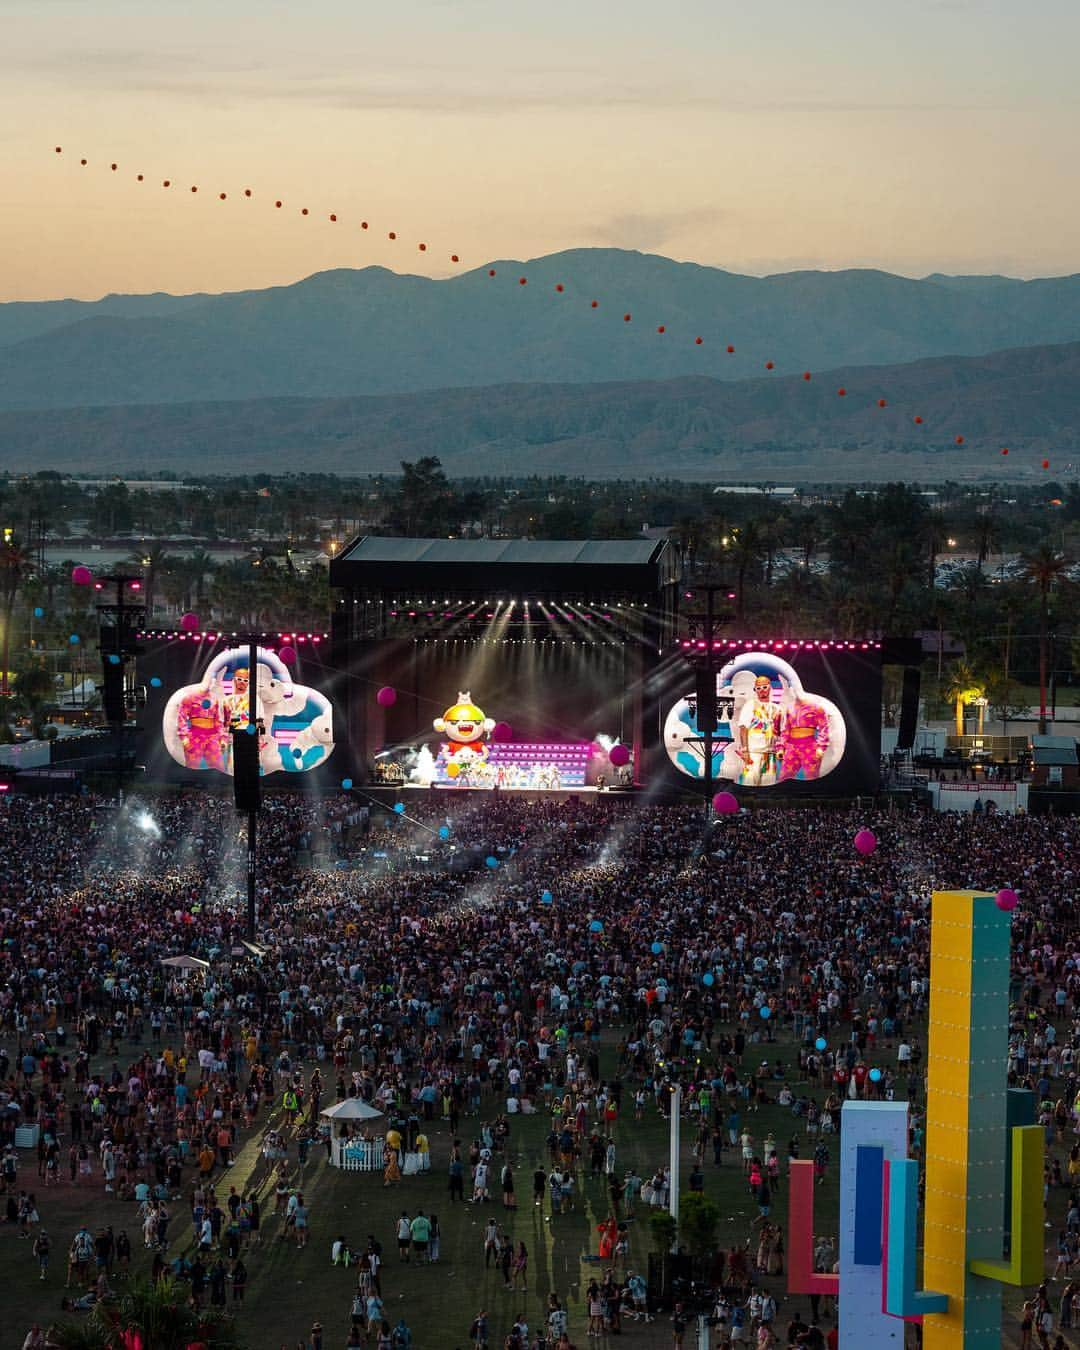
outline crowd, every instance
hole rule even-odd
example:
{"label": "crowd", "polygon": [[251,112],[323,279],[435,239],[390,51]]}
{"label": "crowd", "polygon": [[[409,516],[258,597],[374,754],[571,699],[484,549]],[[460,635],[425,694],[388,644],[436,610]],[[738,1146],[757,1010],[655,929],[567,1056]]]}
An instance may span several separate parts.
{"label": "crowd", "polygon": [[[1072,916],[1080,825],[1066,818],[936,816],[899,810],[876,817],[819,808],[755,811],[707,824],[700,809],[598,795],[581,801],[413,793],[404,814],[375,809],[369,826],[353,794],[322,798],[296,793],[267,797],[262,818],[257,943],[243,944],[244,830],[230,803],[202,793],[117,802],[96,798],[0,798],[0,1132],[8,1216],[41,1246],[39,1215],[54,1185],[98,1185],[133,1202],[132,1237],[154,1253],[154,1271],[184,1278],[196,1303],[243,1304],[249,1252],[269,1219],[303,1249],[313,1217],[282,1159],[319,1146],[319,1106],[354,1095],[380,1107],[412,1141],[428,1122],[480,1113],[488,1123],[476,1146],[451,1149],[449,1200],[515,1207],[529,1184],[510,1175],[499,1145],[520,1114],[550,1117],[550,1167],[532,1179],[532,1200],[557,1213],[572,1203],[578,1168],[606,1179],[613,1224],[601,1272],[586,1296],[590,1334],[611,1330],[612,1315],[651,1316],[641,1276],[628,1271],[619,1229],[636,1202],[663,1204],[666,1176],[629,1177],[616,1161],[619,1121],[649,1111],[667,1115],[676,1087],[699,1160],[737,1145],[760,1210],[760,1255],[717,1272],[722,1325],[734,1345],[736,1324],[769,1346],[775,1312],[763,1319],[754,1272],[782,1269],[782,1245],[768,1220],[768,1196],[801,1143],[824,1173],[844,1097],[905,1094],[912,1103],[912,1150],[920,1150],[920,1017],[927,1005],[929,892],[936,887],[1016,888],[1011,1079],[1037,1087],[1046,1125],[1063,1153],[1047,1184],[1078,1182],[1074,1017],[1080,1002],[1080,944]],[[344,1234],[334,1259],[357,1269],[347,1344],[401,1345],[408,1328],[391,1328],[379,1295],[380,1257],[368,1242],[354,1255]],[[106,1230],[75,1235],[67,1271],[77,1305],[108,1297],[115,1264],[130,1259],[131,1237]],[[522,1315],[498,1340],[514,1348],[570,1345],[565,1306],[556,1298],[537,1332]],[[396,1237],[403,1260],[438,1261],[438,1217],[405,1211]],[[512,1290],[527,1290],[528,1252],[491,1221],[493,1259]],[[257,1123],[264,1131],[259,1165],[242,1189],[227,1185],[237,1143]],[[757,1140],[753,1115],[766,1098],[792,1109],[792,1141]],[[9,1164],[20,1127],[38,1125],[37,1185]],[[799,1045],[799,1083],[787,1080],[770,1045],[778,1035]],[[880,846],[866,858],[851,847],[854,832],[872,823]],[[182,953],[209,963],[199,976],[161,964]],[[485,1310],[469,1329],[476,1346],[497,1334]],[[616,1053],[618,1073],[601,1072],[600,1039]],[[819,1328],[807,1326],[789,1344],[823,1344]]]}

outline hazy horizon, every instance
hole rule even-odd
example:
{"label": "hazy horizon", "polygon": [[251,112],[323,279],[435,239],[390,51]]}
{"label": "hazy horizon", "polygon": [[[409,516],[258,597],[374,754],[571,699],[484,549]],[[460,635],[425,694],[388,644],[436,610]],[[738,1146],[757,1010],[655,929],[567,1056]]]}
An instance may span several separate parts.
{"label": "hazy horizon", "polygon": [[680,0],[661,16],[643,0],[551,0],[543,10],[510,9],[489,0],[422,0],[389,8],[320,0],[302,9],[237,0],[226,9],[196,0],[179,10],[158,0],[0,0],[5,26],[0,132],[7,173],[0,223],[0,300],[94,298],[110,293],[229,291],[284,285],[321,270],[374,264],[432,275],[498,258],[531,258],[573,247],[630,247],[759,277],[792,270],[876,268],[905,276],[995,274],[1029,278],[1080,272],[1079,187],[1069,169],[1080,123],[1073,56],[1080,38],[1080,7],[1049,0],[1034,14],[1004,0],[916,0],[900,9],[881,0],[834,0],[815,6],[777,0],[763,11],[707,0]]}

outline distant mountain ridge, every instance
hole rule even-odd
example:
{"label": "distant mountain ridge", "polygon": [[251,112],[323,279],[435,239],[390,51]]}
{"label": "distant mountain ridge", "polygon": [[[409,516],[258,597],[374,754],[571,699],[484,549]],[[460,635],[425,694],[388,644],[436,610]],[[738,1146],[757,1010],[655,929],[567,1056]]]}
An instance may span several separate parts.
{"label": "distant mountain ridge", "polygon": [[500,260],[443,281],[374,268],[319,273],[293,285],[213,296],[111,296],[94,303],[69,301],[0,305],[0,410],[180,404],[272,398],[343,398],[525,383],[580,384],[696,378],[747,381],[773,359],[778,373],[909,362],[925,357],[985,355],[996,350],[1080,341],[1080,275],[1028,281],[999,277],[931,277],[916,281],[877,271],[800,272],[757,278],[634,252],[583,248],[524,262]]}
{"label": "distant mountain ridge", "polygon": [[716,480],[778,478],[805,481],[1031,477],[1049,483],[1040,459],[1051,456],[1053,475],[1078,476],[1071,461],[1080,444],[1080,342],[960,358],[934,358],[897,366],[847,367],[816,373],[809,384],[798,375],[773,375],[733,382],[697,377],[657,381],[509,385],[333,399],[282,398],[0,413],[0,469],[193,474],[334,472],[348,476],[398,470],[400,461],[435,453],[452,476],[546,473],[595,478],[676,477]]}

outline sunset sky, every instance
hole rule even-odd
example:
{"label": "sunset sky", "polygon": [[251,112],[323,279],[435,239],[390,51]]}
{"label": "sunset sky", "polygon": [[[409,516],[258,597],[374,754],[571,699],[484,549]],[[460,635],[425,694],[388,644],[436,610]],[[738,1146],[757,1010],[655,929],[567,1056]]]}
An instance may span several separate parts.
{"label": "sunset sky", "polygon": [[724,0],[551,0],[542,5],[518,0],[310,0],[307,4],[214,0],[0,0],[0,138],[6,186],[0,209],[0,300],[99,296],[110,291],[219,291],[288,283],[320,269],[373,263],[441,275],[456,251],[464,266],[582,246],[633,247],[757,274],[799,268],[879,267],[917,276],[936,271],[1051,275],[1079,270],[1080,8],[1073,0],[893,0],[782,0],[736,5]]}

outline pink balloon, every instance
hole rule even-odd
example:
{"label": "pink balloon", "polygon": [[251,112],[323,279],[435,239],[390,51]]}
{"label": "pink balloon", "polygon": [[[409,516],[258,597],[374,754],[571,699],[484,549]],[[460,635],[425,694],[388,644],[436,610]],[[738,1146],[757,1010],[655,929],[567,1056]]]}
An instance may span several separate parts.
{"label": "pink balloon", "polygon": [[618,767],[622,767],[629,763],[630,757],[630,753],[627,747],[621,744],[615,744],[609,752],[609,759],[612,765]]}
{"label": "pink balloon", "polygon": [[1016,892],[1010,888],[1003,888],[996,893],[995,902],[1000,911],[1010,912],[1015,909],[1018,903],[1018,896]]}
{"label": "pink balloon", "polygon": [[87,585],[92,582],[93,576],[91,569],[83,565],[77,565],[72,569],[71,578],[73,584],[80,585]]}
{"label": "pink balloon", "polygon": [[187,612],[181,617],[179,626],[181,630],[188,633],[198,631],[201,626],[199,616],[193,612]]}
{"label": "pink balloon", "polygon": [[495,724],[492,733],[492,739],[500,743],[512,740],[512,729],[509,723],[500,721]]}
{"label": "pink balloon", "polygon": [[712,801],[713,809],[717,814],[724,815],[737,813],[739,809],[737,798],[730,792],[722,791],[714,795]]}
{"label": "pink balloon", "polygon": [[854,839],[854,845],[857,852],[864,856],[870,856],[875,850],[878,842],[873,832],[865,828],[859,830]]}
{"label": "pink balloon", "polygon": [[278,651],[278,656],[282,663],[288,666],[292,665],[296,662],[297,656],[295,648],[289,645],[281,647]]}
{"label": "pink balloon", "polygon": [[395,689],[389,686],[384,686],[378,690],[376,697],[377,704],[384,708],[388,708],[394,705],[397,697]]}

